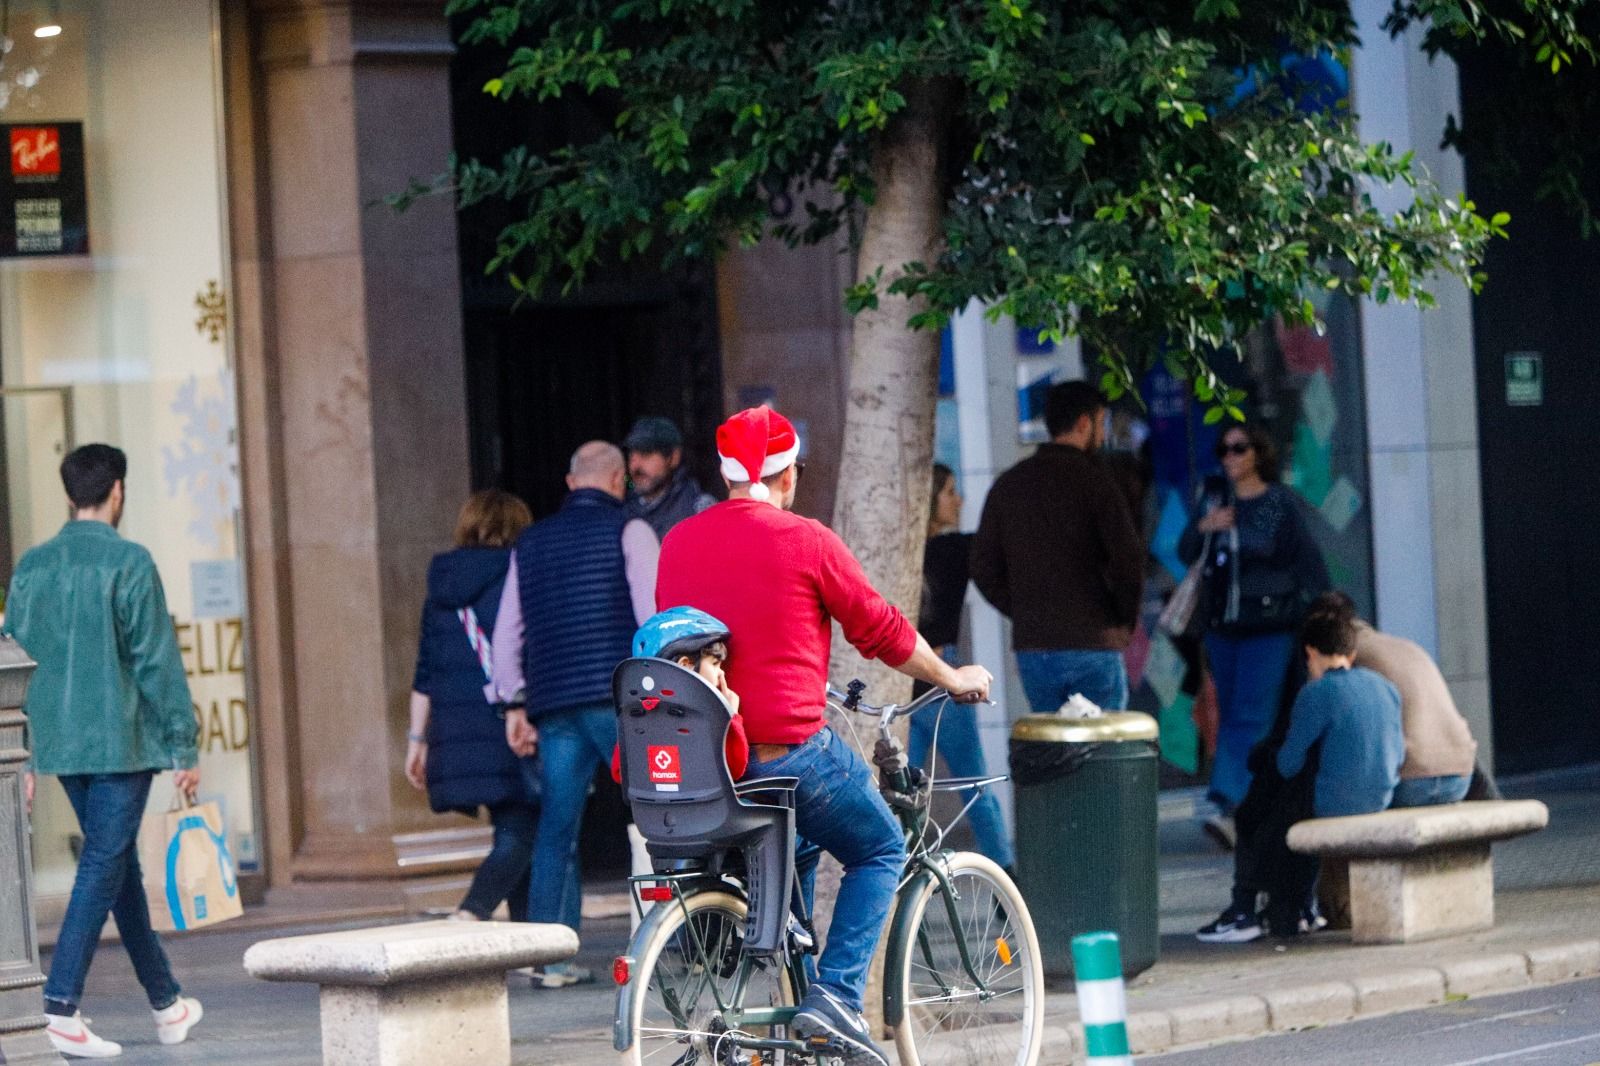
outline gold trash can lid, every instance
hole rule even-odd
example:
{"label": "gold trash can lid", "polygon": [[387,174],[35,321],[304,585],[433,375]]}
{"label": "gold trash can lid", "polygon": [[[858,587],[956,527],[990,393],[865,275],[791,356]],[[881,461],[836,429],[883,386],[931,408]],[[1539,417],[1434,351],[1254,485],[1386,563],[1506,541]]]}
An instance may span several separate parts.
{"label": "gold trash can lid", "polygon": [[1090,718],[1073,718],[1052,714],[1025,715],[1014,724],[1011,735],[1012,740],[1066,743],[1108,743],[1158,740],[1160,727],[1152,716],[1139,712],[1121,711]]}

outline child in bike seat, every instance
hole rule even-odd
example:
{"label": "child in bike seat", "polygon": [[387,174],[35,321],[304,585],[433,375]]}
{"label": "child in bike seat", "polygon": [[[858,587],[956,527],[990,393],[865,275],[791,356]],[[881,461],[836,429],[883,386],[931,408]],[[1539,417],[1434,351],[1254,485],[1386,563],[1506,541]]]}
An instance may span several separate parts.
{"label": "child in bike seat", "polygon": [[[675,607],[652,616],[638,629],[633,641],[634,656],[666,659],[697,674],[727,704],[731,719],[724,746],[724,753],[731,778],[736,781],[745,774],[749,757],[749,746],[739,708],[739,696],[728,686],[724,665],[728,657],[729,630],[722,622],[703,611],[690,607]],[[612,752],[611,771],[613,780],[622,783],[619,746]]]}

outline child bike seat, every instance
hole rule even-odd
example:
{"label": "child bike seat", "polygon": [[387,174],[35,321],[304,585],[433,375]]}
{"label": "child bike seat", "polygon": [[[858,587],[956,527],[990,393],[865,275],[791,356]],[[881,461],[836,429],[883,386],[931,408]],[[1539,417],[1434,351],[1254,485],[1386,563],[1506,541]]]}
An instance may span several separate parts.
{"label": "child bike seat", "polygon": [[[795,778],[765,778],[734,785],[723,750],[732,715],[720,696],[698,675],[665,659],[633,658],[623,661],[613,673],[622,787],[656,870],[664,871],[683,860],[701,860],[718,867],[729,850],[742,853],[749,904],[744,951],[772,954],[782,948],[789,912],[789,888],[794,876],[794,819],[792,803]],[[757,797],[777,798],[777,803],[756,802]]]}

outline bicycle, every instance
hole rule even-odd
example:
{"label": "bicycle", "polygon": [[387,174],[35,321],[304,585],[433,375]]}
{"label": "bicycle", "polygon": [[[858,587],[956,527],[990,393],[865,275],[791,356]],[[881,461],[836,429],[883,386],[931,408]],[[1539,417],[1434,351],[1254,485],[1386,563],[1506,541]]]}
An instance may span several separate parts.
{"label": "bicycle", "polygon": [[[670,1063],[674,1066],[826,1066],[833,1057],[791,1036],[790,1026],[808,986],[807,957],[816,953],[814,932],[792,884],[794,840],[791,803],[795,779],[766,779],[729,786],[745,812],[756,807],[743,799],[766,793],[776,810],[777,842],[788,862],[783,882],[771,850],[747,852],[745,870],[731,853],[707,855],[631,879],[639,908],[651,903],[627,952],[613,964],[618,993],[613,1043],[625,1064]],[[877,716],[879,787],[905,831],[908,855],[886,940],[884,1014],[903,1066],[955,1063],[1032,1066],[1038,1059],[1043,1027],[1043,975],[1038,942],[1025,902],[1006,872],[982,854],[944,850],[945,836],[976,800],[976,793],[947,825],[938,827],[928,810],[933,793],[984,788],[1006,779],[1006,775],[934,781],[910,767],[891,725],[948,697],[935,689],[906,705],[873,707],[860,701],[865,686],[856,680],[845,694],[829,687],[829,704],[839,710]],[[618,720],[642,735],[648,715],[634,709]],[[650,797],[630,790],[642,830]],[[666,851],[690,852],[694,847],[678,837]],[[618,673],[619,716],[624,710],[623,664]],[[663,673],[660,660],[631,660]],[[683,682],[653,690],[672,697]],[[770,912],[781,911],[776,936]],[[772,886],[783,884],[781,904]],[[645,691],[656,679],[643,674]],[[754,840],[746,826],[739,840]]]}

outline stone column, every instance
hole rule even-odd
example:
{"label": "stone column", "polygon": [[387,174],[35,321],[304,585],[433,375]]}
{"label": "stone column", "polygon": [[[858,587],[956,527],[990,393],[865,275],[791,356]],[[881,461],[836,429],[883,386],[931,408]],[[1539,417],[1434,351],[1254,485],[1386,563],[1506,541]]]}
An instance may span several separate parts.
{"label": "stone column", "polygon": [[[1439,306],[1429,311],[1396,304],[1362,306],[1362,340],[1366,385],[1377,624],[1385,630],[1412,639],[1433,653],[1478,744],[1480,761],[1492,768],[1482,510],[1471,298],[1464,284],[1441,279],[1433,285]],[[1352,53],[1352,87],[1363,141],[1387,141],[1398,153],[1410,150],[1444,191],[1463,196],[1465,181],[1461,156],[1438,145],[1448,115],[1460,113],[1457,71],[1447,56],[1430,60],[1419,48],[1416,27],[1394,41],[1379,26],[1388,12],[1387,0],[1359,0],[1352,7],[1364,44]],[[1372,189],[1374,202],[1386,210],[1405,206],[1404,188]]]}
{"label": "stone column", "polygon": [[40,995],[45,979],[40,970],[39,947],[34,913],[33,878],[23,774],[29,755],[25,716],[20,709],[35,665],[12,637],[0,637],[0,1062],[20,1064],[61,1064],[46,1035]]}
{"label": "stone column", "polygon": [[[316,0],[258,0],[235,11],[229,67],[231,198],[235,228],[235,269],[242,303],[240,356],[242,447],[251,545],[252,621],[273,881],[396,877],[450,867],[428,844],[441,825],[403,778],[407,702],[428,559],[447,542],[470,482],[455,214],[448,200],[429,201],[400,216],[376,202],[411,179],[440,171],[451,148],[448,65],[452,50],[439,3],[408,0],[361,4]],[[239,57],[239,20],[248,14],[248,63]],[[460,851],[460,826],[442,831]]]}

